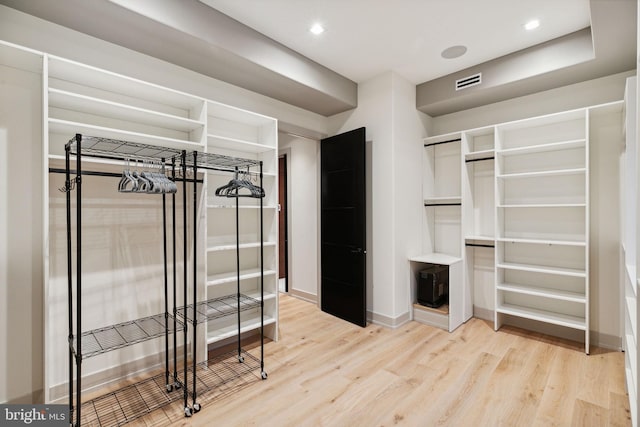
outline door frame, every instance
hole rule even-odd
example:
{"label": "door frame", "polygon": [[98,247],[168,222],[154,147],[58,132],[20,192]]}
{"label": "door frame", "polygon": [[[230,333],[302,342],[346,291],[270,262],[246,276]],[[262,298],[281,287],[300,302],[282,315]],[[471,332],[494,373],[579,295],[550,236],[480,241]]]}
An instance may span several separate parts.
{"label": "door frame", "polygon": [[[292,158],[291,153],[291,147],[278,149],[278,162],[281,157],[285,157],[285,192],[286,207],[285,218],[285,238],[286,244],[285,251],[285,267],[286,271],[285,284],[285,292],[289,294],[292,288],[291,283],[291,267],[290,258],[292,241],[293,239],[290,220],[291,216],[291,187],[290,183]],[[279,276],[278,279],[277,277],[279,290]],[[278,233],[282,232],[279,228]]]}

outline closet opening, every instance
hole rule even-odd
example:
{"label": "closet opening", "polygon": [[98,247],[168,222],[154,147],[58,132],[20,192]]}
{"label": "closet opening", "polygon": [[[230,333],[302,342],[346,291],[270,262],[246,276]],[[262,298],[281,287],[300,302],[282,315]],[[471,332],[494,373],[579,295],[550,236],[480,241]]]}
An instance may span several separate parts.
{"label": "closet opening", "polygon": [[288,257],[288,244],[289,240],[288,231],[288,199],[287,155],[283,154],[278,157],[278,198],[279,246],[279,261],[278,274],[279,292],[289,293],[288,272],[289,268]]}

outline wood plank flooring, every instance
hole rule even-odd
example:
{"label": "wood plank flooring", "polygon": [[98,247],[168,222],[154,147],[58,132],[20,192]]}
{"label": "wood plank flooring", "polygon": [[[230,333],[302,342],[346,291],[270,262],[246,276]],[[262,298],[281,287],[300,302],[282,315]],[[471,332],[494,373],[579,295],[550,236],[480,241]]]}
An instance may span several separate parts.
{"label": "wood plank flooring", "polygon": [[[265,365],[270,378],[262,382],[257,376],[201,397],[202,411],[189,419],[182,417],[182,405],[174,404],[132,423],[137,426],[397,426],[630,426],[628,398],[624,390],[624,353],[594,348],[589,356],[583,354],[584,345],[507,327],[495,332],[489,322],[472,319],[452,333],[413,322],[393,330],[374,325],[360,328],[321,312],[315,305],[283,295],[280,301],[280,341],[265,344]],[[259,356],[259,348],[252,348],[249,352]]]}

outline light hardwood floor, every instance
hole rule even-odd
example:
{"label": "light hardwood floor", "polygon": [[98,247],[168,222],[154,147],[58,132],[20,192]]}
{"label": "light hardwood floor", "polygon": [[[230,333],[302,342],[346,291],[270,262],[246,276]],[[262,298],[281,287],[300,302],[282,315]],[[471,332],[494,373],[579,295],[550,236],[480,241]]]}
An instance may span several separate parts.
{"label": "light hardwood floor", "polygon": [[[587,357],[583,345],[506,327],[495,333],[490,322],[472,319],[452,333],[413,322],[394,330],[374,325],[360,328],[319,311],[316,306],[287,296],[282,296],[280,308],[280,341],[266,343],[265,362],[269,377],[265,382],[255,377],[202,397],[203,410],[189,419],[183,418],[181,404],[175,404],[136,421],[131,425],[228,426],[554,426],[630,426],[629,408],[624,382],[624,353],[595,348]],[[250,352],[259,356],[259,349],[253,348]]]}

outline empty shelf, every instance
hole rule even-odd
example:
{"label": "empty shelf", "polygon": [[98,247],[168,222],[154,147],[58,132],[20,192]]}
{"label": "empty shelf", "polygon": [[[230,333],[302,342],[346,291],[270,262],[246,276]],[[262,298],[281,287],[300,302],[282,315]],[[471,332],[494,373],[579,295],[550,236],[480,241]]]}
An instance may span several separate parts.
{"label": "empty shelf", "polygon": [[505,237],[502,237],[495,239],[500,242],[513,243],[541,244],[548,245],[575,246],[585,247],[587,242],[583,241],[559,240],[549,239],[539,239],[527,238]]}
{"label": "empty shelf", "polygon": [[575,168],[573,169],[562,169],[530,172],[512,173],[497,175],[497,178],[506,179],[531,178],[541,177],[556,176],[571,175],[586,174],[586,168]]}
{"label": "empty shelf", "polygon": [[443,265],[451,265],[463,260],[459,257],[457,257],[446,254],[438,253],[432,253],[430,254],[422,255],[415,257],[410,258],[409,260],[415,262]]}
{"label": "empty shelf", "polygon": [[428,197],[424,199],[424,206],[442,206],[461,205],[461,196],[448,196],[446,197]]}
{"label": "empty shelf", "polygon": [[545,273],[569,276],[586,278],[586,274],[585,270],[549,266],[537,265],[525,264],[511,263],[501,262],[496,265],[497,268],[517,270],[533,272]]}
{"label": "empty shelf", "polygon": [[569,149],[586,147],[586,139],[576,139],[578,140],[573,140],[542,144],[520,147],[505,149],[498,152],[502,156],[519,155],[551,151],[565,150]]}
{"label": "empty shelf", "polygon": [[[223,317],[230,315],[235,314],[239,311],[243,311],[258,307],[260,306],[260,301],[242,294],[239,297],[234,294],[215,298],[205,301],[197,303],[195,308],[198,323]],[[194,319],[194,306],[191,304],[186,307],[186,317],[189,322],[193,323]],[[185,307],[179,307],[176,314],[183,319],[185,318]]]}
{"label": "empty shelf", "polygon": [[574,292],[532,286],[528,285],[503,283],[497,285],[497,289],[503,291],[523,294],[543,297],[560,300],[582,303],[586,303],[586,295]]}
{"label": "empty shelf", "polygon": [[[173,333],[173,317],[170,313],[166,315],[169,320],[168,324],[165,328],[165,313],[155,315],[143,318],[85,332],[81,334],[82,357],[86,358],[117,349],[125,347],[159,337],[165,334],[166,329],[169,333]],[[75,353],[77,347],[75,336],[73,342],[73,348]],[[175,319],[180,326],[184,326],[179,320]]]}
{"label": "empty shelf", "polygon": [[[241,320],[239,332],[236,318],[223,319],[225,321],[218,324],[221,320],[216,320],[216,325],[209,325],[207,336],[207,344],[218,342],[231,337],[236,337],[238,333],[242,334],[249,331],[258,330],[260,327],[260,315],[259,312],[252,316]],[[275,323],[275,319],[267,315],[264,315],[263,321],[264,327]]]}
{"label": "empty shelf", "polygon": [[[234,282],[238,279],[237,274],[234,270],[233,272],[223,273],[219,274],[211,275],[207,277],[207,286],[216,285],[225,283]],[[260,268],[253,268],[255,269],[240,270],[240,281],[260,277],[261,273]],[[264,276],[274,275],[276,271],[272,270],[264,270]]]}
{"label": "empty shelf", "polygon": [[497,312],[544,322],[581,330],[586,330],[586,323],[584,318],[537,309],[509,304],[503,304],[497,308]]}

